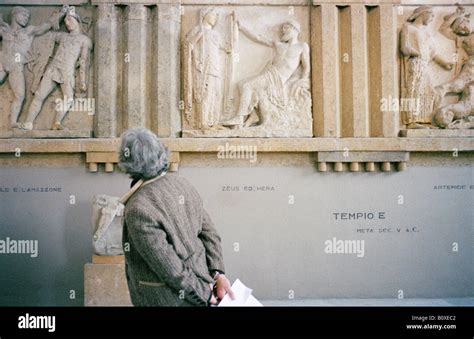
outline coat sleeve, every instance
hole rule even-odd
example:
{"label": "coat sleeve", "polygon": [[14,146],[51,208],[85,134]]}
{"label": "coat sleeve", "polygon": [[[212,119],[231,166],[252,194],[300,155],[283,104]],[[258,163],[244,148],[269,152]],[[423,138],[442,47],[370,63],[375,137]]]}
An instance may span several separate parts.
{"label": "coat sleeve", "polygon": [[144,209],[137,208],[126,211],[125,218],[126,226],[130,236],[138,252],[142,256],[149,266],[168,286],[177,291],[184,291],[184,298],[191,303],[200,306],[207,306],[210,300],[212,292],[208,283],[200,278],[189,268],[185,265],[182,260],[177,254],[174,248],[167,240],[167,236],[160,221],[156,218],[152,218]]}
{"label": "coat sleeve", "polygon": [[216,230],[210,217],[208,213],[203,209],[202,228],[201,232],[199,236],[206,250],[206,259],[210,274],[213,271],[219,271],[223,273],[226,271],[224,266],[221,243],[221,239]]}

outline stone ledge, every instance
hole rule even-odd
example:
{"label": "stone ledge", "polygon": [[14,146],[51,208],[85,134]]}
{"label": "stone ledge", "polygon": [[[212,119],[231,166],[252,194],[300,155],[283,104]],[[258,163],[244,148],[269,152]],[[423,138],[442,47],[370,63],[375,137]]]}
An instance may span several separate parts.
{"label": "stone ledge", "polygon": [[[217,152],[219,147],[225,147],[226,143],[230,145],[256,146],[258,152],[268,152],[272,153],[287,152],[294,152],[303,153],[307,152],[340,151],[347,149],[351,151],[382,151],[429,152],[451,152],[455,149],[459,151],[474,151],[474,138],[421,138],[265,138],[222,138],[218,139],[204,138],[161,138],[165,145],[173,152],[189,152],[193,153],[206,152]],[[13,153],[16,149],[28,153],[76,153],[99,152],[114,152],[118,149],[120,140],[118,137],[111,139],[0,139],[0,153]]]}
{"label": "stone ledge", "polygon": [[441,5],[455,6],[456,4],[465,5],[472,5],[472,0],[400,0],[401,5],[411,6],[415,6],[428,5],[432,6]]}
{"label": "stone ledge", "polygon": [[[376,164],[380,164],[380,170],[384,172],[390,172],[393,164],[397,171],[404,171],[407,167],[406,163],[409,159],[410,152],[378,151],[363,152],[357,151],[347,151],[317,152],[318,172],[328,172],[328,163],[333,165],[334,172],[344,172],[348,170],[352,172],[359,172],[364,169],[368,172],[375,172],[376,168]],[[347,167],[343,165],[345,162],[348,166]]]}
{"label": "stone ledge", "polygon": [[27,0],[29,1],[23,0],[2,0],[0,4],[1,5],[26,5],[30,6],[37,5],[65,5],[63,4],[72,5],[85,5],[89,3],[89,0]]}
{"label": "stone ledge", "polygon": [[432,137],[439,138],[437,137],[450,138],[458,137],[456,138],[474,137],[474,130],[472,129],[457,130],[451,129],[407,129],[405,130],[401,130],[399,134],[402,137],[415,138],[426,137],[424,138]]}
{"label": "stone ledge", "polygon": [[123,5],[132,4],[155,5],[159,4],[188,5],[210,5],[214,6],[221,5],[283,5],[306,6],[310,6],[310,0],[183,0],[179,1],[175,0],[91,0],[91,4],[95,5],[100,4],[112,4]]}
{"label": "stone ledge", "polygon": [[401,0],[365,0],[367,1],[361,0],[312,0],[312,4],[316,6],[322,4],[346,5],[355,4],[365,4],[369,6],[371,5],[390,4],[400,4]]}
{"label": "stone ledge", "polygon": [[[289,130],[281,131],[267,131],[263,128],[255,127],[250,128],[252,129],[240,129],[231,130],[233,129],[217,130],[183,130],[182,133],[183,138],[193,137],[206,138],[269,138],[288,138]],[[291,131],[293,138],[305,138],[309,137],[312,138],[313,134],[312,129],[296,129]]]}
{"label": "stone ledge", "polygon": [[385,152],[352,152],[336,151],[334,152],[318,152],[317,157],[318,162],[405,162],[409,160],[409,152],[393,152],[389,151]]}
{"label": "stone ledge", "polygon": [[[102,151],[96,152],[86,152],[86,162],[89,166],[89,172],[98,172],[98,164],[105,164],[105,172],[110,173],[114,171],[114,164],[117,164],[119,161],[118,153],[116,151],[100,152]],[[170,172],[176,172],[179,166],[180,158],[179,152],[170,152],[169,160],[170,164]]]}
{"label": "stone ledge", "polygon": [[93,135],[93,131],[89,130],[27,130],[16,129],[5,132],[0,132],[0,138],[6,138],[23,139],[27,138],[36,139],[61,139],[84,138],[91,138]]}

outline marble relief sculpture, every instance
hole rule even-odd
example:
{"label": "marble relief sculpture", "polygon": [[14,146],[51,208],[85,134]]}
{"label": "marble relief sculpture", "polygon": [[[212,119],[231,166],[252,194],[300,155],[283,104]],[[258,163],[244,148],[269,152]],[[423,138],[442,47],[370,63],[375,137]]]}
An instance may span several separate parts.
{"label": "marble relief sculpture", "polygon": [[220,57],[220,50],[230,53],[229,48],[224,46],[221,33],[214,29],[218,19],[218,15],[213,7],[200,10],[200,21],[198,25],[193,28],[186,37],[184,49],[186,57],[185,72],[185,80],[187,87],[187,93],[185,99],[185,113],[188,120],[191,119],[191,113],[194,105],[196,113],[196,122],[199,128],[206,129],[218,128],[220,124],[221,110],[220,102],[222,97],[222,92],[220,84],[224,75],[222,61]]}
{"label": "marble relief sculpture", "polygon": [[446,16],[440,30],[447,38],[455,41],[460,50],[467,56],[465,60],[462,55],[459,58],[461,64],[460,71],[454,79],[435,88],[441,100],[449,93],[456,94],[459,98],[457,102],[443,105],[436,111],[434,118],[436,125],[442,128],[461,129],[470,128],[474,128],[474,33],[471,29],[470,24],[470,15],[465,13],[464,7],[459,7],[453,14]]}
{"label": "marble relief sculpture", "polygon": [[[79,78],[79,91],[84,92],[87,90],[87,77],[89,66],[90,52],[92,48],[92,42],[90,38],[82,32],[82,21],[80,15],[76,12],[75,7],[69,6],[64,20],[68,32],[52,32],[51,38],[54,43],[50,44],[50,48],[45,48],[48,58],[53,54],[54,44],[58,45],[55,53],[51,60],[47,65],[35,94],[27,112],[27,116],[25,122],[19,127],[26,130],[32,130],[34,121],[40,112],[44,102],[54,89],[59,85],[61,89],[64,102],[62,109],[57,110],[56,116],[53,124],[52,129],[57,130],[63,129],[61,122],[72,106],[75,95],[76,81],[76,76]],[[76,75],[76,68],[80,69],[79,70]]]}
{"label": "marble relief sculpture", "polygon": [[454,13],[449,14],[445,16],[442,24],[439,29],[439,32],[449,39],[455,41],[456,53],[457,56],[456,61],[456,65],[455,72],[457,75],[460,71],[464,62],[468,60],[469,58],[464,49],[463,42],[468,39],[472,32],[471,29],[471,23],[470,19],[471,13],[467,13],[465,8],[458,5],[458,6]]}
{"label": "marble relief sculpture", "polygon": [[402,78],[401,99],[405,99],[417,100],[417,105],[411,105],[417,108],[401,112],[403,123],[407,125],[407,128],[430,128],[433,118],[433,113],[436,107],[436,93],[431,77],[430,66],[433,62],[447,70],[451,70],[454,64],[447,60],[438,53],[432,37],[432,30],[429,25],[433,18],[433,11],[431,6],[422,6],[415,9],[402,28],[400,34],[400,50],[403,57],[401,64],[401,80]]}
{"label": "marble relief sculpture", "polygon": [[66,15],[67,6],[64,6],[61,12],[52,15],[49,21],[37,26],[28,25],[30,17],[30,11],[24,7],[17,6],[11,11],[12,21],[10,25],[3,21],[0,14],[0,35],[3,40],[3,49],[0,55],[0,85],[8,80],[14,96],[10,111],[10,124],[11,128],[19,128],[18,118],[24,103],[26,91],[25,66],[32,61],[31,50],[34,38],[47,32],[53,27],[56,31],[59,27],[59,21]]}
{"label": "marble relief sculpture", "polygon": [[[239,126],[249,127],[259,123],[262,124],[272,114],[272,110],[280,110],[284,114],[290,115],[291,106],[297,105],[300,100],[305,101],[309,96],[309,82],[310,70],[309,47],[307,43],[297,41],[300,30],[300,24],[296,21],[292,20],[281,24],[281,34],[279,40],[273,40],[255,33],[249,28],[238,22],[239,30],[254,41],[272,48],[275,56],[268,64],[265,70],[260,74],[242,83],[240,89],[240,100],[237,115],[230,124],[235,124]],[[301,64],[302,72],[299,76],[296,73]]]}
{"label": "marble relief sculpture", "polygon": [[[252,23],[242,22],[235,11],[218,14],[222,21],[219,31],[215,28],[219,17],[214,8],[201,9],[198,25],[192,28],[183,41],[184,57],[184,116],[188,127],[183,130],[183,136],[212,136],[269,137],[312,136],[311,96],[310,91],[310,61],[308,44],[299,40],[301,28],[297,20],[285,20],[279,24],[277,37],[268,36],[257,31]],[[234,74],[246,66],[234,56],[238,55],[251,55],[253,51],[238,43],[240,33],[244,34],[249,40],[268,48],[268,59],[261,61],[267,64],[261,71],[240,81],[234,81]]]}

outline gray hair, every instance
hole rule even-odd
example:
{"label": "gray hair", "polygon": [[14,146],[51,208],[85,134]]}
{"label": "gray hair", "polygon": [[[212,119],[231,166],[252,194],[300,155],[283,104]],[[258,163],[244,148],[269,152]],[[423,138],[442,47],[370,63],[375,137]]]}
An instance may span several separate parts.
{"label": "gray hair", "polygon": [[169,150],[163,145],[155,134],[146,128],[130,129],[124,132],[121,137],[121,144],[119,154],[119,167],[134,179],[148,179],[153,178],[168,170],[169,166]]}

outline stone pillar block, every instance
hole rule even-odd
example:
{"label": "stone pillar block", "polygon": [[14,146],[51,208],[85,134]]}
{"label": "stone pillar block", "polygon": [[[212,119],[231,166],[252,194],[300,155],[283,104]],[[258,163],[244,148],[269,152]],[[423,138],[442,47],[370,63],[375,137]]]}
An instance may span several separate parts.
{"label": "stone pillar block", "polygon": [[93,263],[91,264],[86,264],[84,268],[84,302],[85,306],[132,306],[125,274],[125,263]]}

